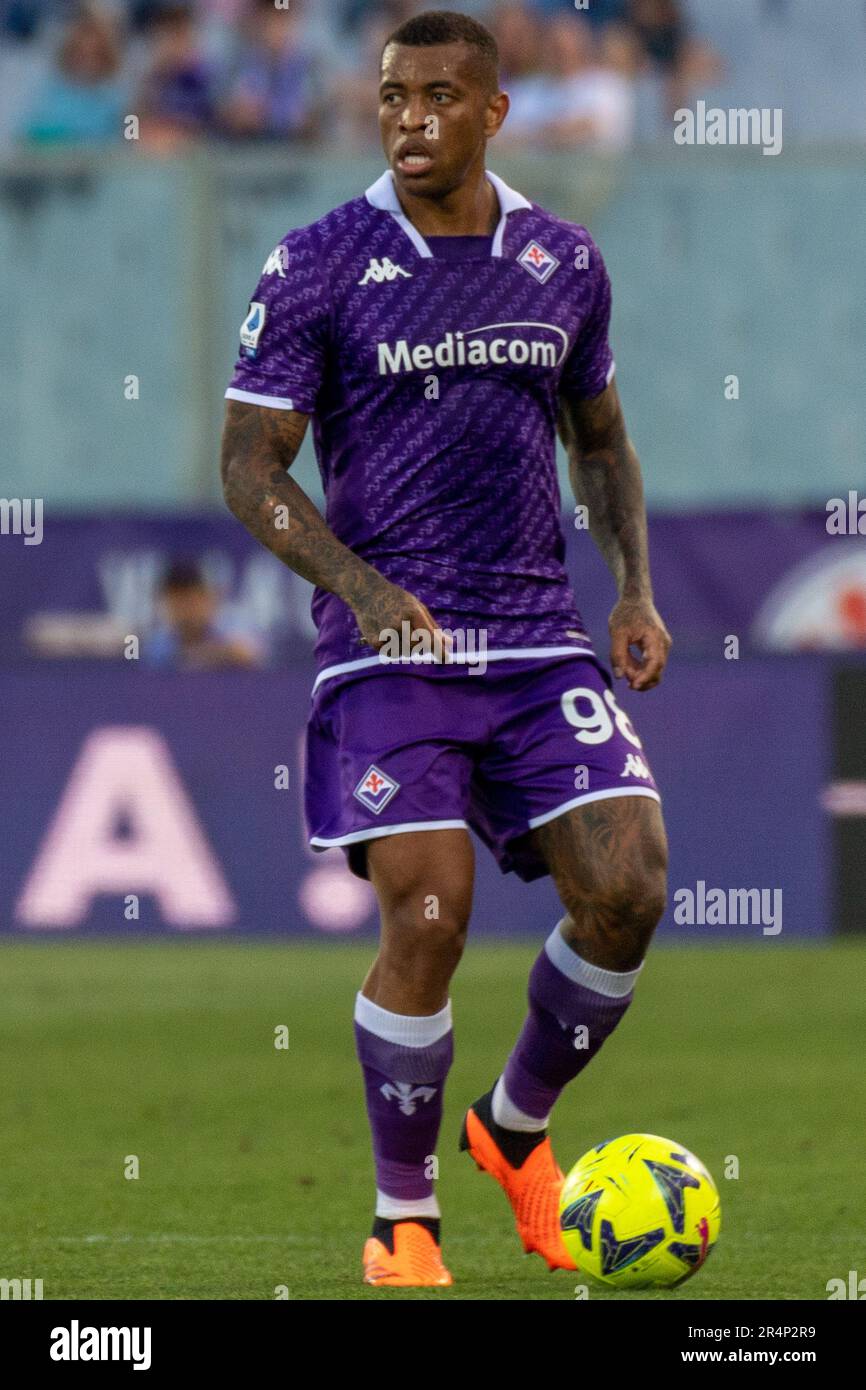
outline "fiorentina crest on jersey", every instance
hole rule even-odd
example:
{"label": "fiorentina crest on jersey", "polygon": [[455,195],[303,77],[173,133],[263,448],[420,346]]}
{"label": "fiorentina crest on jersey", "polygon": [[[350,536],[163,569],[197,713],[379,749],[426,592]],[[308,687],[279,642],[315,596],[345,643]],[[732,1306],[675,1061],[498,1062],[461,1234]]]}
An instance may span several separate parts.
{"label": "fiorentina crest on jersey", "polygon": [[532,239],[517,258],[517,262],[525,268],[539,283],[544,284],[554,272],[560,263],[552,254],[548,252],[536,241]]}
{"label": "fiorentina crest on jersey", "polygon": [[371,765],[358,784],[353,795],[375,814],[379,814],[399,789],[399,784],[384,773],[374,765]]}

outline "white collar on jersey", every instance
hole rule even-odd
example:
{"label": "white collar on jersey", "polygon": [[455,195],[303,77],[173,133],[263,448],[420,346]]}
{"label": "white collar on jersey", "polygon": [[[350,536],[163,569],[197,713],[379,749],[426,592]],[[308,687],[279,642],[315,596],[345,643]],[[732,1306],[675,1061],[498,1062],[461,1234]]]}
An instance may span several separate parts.
{"label": "white collar on jersey", "polygon": [[[390,212],[423,258],[432,258],[432,253],[424,238],[405,215],[399,202],[394,184],[392,171],[389,169],[365,191],[366,200],[375,208]],[[516,210],[531,208],[531,203],[524,196],[517,192],[491,171],[487,169],[486,177],[495,189],[499,202],[501,215],[493,240],[491,251],[492,257],[501,257],[505,227],[508,215]]]}

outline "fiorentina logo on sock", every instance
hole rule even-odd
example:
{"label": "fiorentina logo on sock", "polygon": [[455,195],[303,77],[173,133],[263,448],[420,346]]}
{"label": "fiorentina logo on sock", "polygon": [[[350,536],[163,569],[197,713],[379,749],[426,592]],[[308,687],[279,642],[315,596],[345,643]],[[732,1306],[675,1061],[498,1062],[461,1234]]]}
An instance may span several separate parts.
{"label": "fiorentina logo on sock", "polygon": [[379,814],[399,789],[399,784],[374,765],[371,765],[358,784],[353,795],[375,814]]}
{"label": "fiorentina logo on sock", "polygon": [[426,1104],[436,1095],[436,1088],[428,1086],[413,1087],[410,1083],[403,1082],[393,1083],[388,1082],[379,1089],[386,1100],[394,1099],[398,1100],[398,1107],[401,1112],[407,1115],[413,1115],[417,1109],[417,1100],[423,1100]]}

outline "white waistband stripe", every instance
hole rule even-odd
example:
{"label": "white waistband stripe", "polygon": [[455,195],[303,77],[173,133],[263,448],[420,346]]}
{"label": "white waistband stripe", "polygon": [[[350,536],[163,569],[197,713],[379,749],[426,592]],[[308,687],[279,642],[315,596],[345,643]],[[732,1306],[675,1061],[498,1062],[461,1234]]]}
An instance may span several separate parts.
{"label": "white waistband stripe", "polygon": [[562,655],[595,656],[592,647],[551,646],[536,648],[518,648],[495,650],[479,653],[454,655],[449,663],[435,663],[432,654],[405,661],[386,661],[376,655],[324,668],[317,676],[313,688],[313,693],[323,681],[354,670],[369,669],[379,666],[383,670],[398,670],[413,669],[425,665],[477,665],[482,662],[527,659],[543,659]]}

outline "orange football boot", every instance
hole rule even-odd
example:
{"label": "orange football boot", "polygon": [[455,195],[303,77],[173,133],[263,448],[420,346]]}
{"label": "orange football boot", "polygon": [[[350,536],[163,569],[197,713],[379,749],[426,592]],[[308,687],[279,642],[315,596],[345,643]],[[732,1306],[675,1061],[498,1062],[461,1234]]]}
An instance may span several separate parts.
{"label": "orange football boot", "polygon": [[541,1140],[517,1167],[509,1161],[494,1137],[496,1127],[492,1118],[492,1092],[477,1100],[467,1111],[460,1139],[460,1149],[469,1152],[479,1169],[490,1174],[503,1189],[514,1213],[518,1233],[526,1253],[538,1253],[546,1260],[550,1271],[558,1268],[573,1270],[577,1268],[567,1251],[561,1237],[559,1222],[559,1203],[564,1177],[554,1157],[549,1136]]}
{"label": "orange football boot", "polygon": [[440,1249],[430,1231],[415,1221],[397,1221],[392,1229],[393,1251],[389,1250],[387,1244],[376,1236],[372,1236],[366,1241],[363,1254],[364,1282],[376,1286],[406,1287],[421,1286],[447,1287],[453,1284],[452,1276],[442,1262]]}

